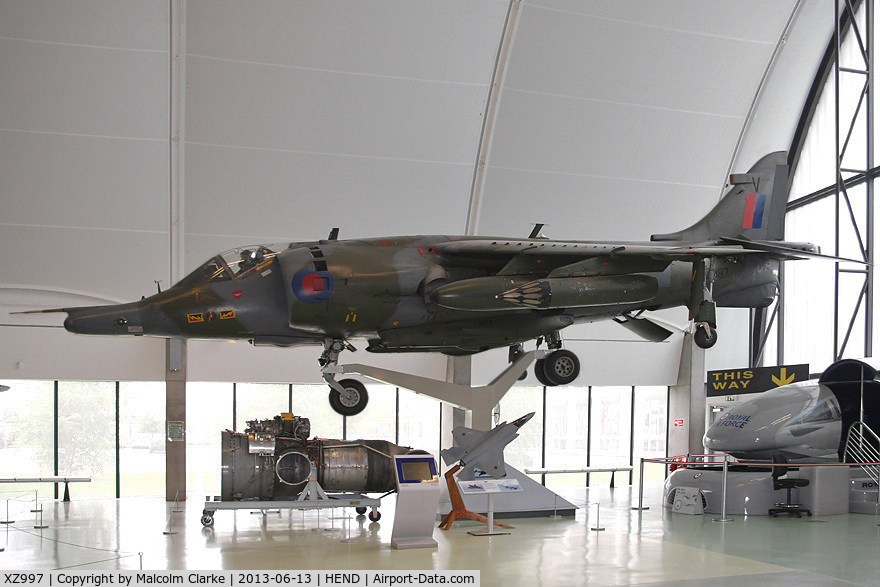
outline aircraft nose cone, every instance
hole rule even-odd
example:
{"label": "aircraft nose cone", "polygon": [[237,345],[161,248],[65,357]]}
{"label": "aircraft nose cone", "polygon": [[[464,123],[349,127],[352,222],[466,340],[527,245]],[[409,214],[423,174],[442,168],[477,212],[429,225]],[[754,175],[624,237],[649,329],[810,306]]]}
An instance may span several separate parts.
{"label": "aircraft nose cone", "polygon": [[748,415],[741,419],[725,419],[712,425],[706,432],[703,439],[704,446],[710,450],[725,452],[736,452],[750,449],[755,443],[756,438],[754,434],[749,434],[747,427],[750,420]]}
{"label": "aircraft nose cone", "polygon": [[68,317],[64,322],[65,329],[72,333],[98,335],[143,334],[143,324],[139,303],[125,304],[68,309]]}

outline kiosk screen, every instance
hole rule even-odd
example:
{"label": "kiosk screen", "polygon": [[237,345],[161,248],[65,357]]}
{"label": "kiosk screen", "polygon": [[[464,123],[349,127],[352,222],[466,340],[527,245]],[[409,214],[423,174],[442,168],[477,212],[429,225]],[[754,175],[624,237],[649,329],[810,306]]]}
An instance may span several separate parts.
{"label": "kiosk screen", "polygon": [[401,459],[397,460],[398,476],[400,483],[416,483],[437,482],[436,464],[431,456],[417,459]]}

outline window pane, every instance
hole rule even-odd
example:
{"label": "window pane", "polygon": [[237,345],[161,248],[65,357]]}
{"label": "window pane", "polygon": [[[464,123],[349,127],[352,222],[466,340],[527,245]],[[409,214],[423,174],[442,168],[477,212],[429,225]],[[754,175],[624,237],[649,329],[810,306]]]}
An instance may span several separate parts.
{"label": "window pane", "polygon": [[[500,412],[500,422],[511,422],[531,412],[535,412],[534,416],[518,430],[518,437],[508,444],[504,451],[505,462],[522,471],[528,468],[539,468],[542,464],[542,455],[543,387],[513,387],[503,398],[499,404]],[[534,479],[540,481],[540,475],[530,475]]]}
{"label": "window pane", "polygon": [[92,477],[92,482],[79,484],[74,488],[76,495],[116,497],[115,416],[115,383],[105,382],[59,382],[59,475]]}
{"label": "window pane", "polygon": [[120,491],[122,496],[146,496],[165,497],[165,428],[164,424],[165,412],[165,382],[120,382]]}
{"label": "window pane", "polygon": [[219,495],[221,482],[221,431],[232,427],[232,384],[211,382],[187,382],[186,429],[185,433],[187,448],[187,492],[198,496]]}
{"label": "window pane", "polygon": [[440,441],[440,402],[432,398],[406,390],[400,388],[399,444],[428,452],[434,456],[435,460],[439,460]]}
{"label": "window pane", "polygon": [[283,412],[288,412],[289,404],[289,386],[284,384],[237,383],[236,388],[236,431],[244,431],[249,420],[258,420],[271,419]]}
{"label": "window pane", "polygon": [[[547,387],[547,396],[546,467],[550,469],[581,469],[587,467],[587,443],[589,428],[588,410],[589,396],[589,387],[565,387]],[[585,474],[563,474],[547,475],[545,483],[550,489],[563,492],[567,489],[585,486]]]}
{"label": "window pane", "polygon": [[[667,417],[668,387],[636,387],[635,391],[633,443],[634,449],[633,465],[634,469],[633,484],[637,486],[638,482],[640,458],[662,458],[666,456]],[[658,464],[645,463],[645,481],[663,481],[665,477],[665,467]]]}
{"label": "window pane", "polygon": [[[630,455],[631,417],[632,389],[628,387],[591,387],[591,403],[590,466],[598,467],[607,466],[626,466],[631,464]],[[611,473],[597,473],[590,476],[591,484],[609,484]]]}
{"label": "window pane", "polygon": [[[834,263],[805,261],[786,263],[783,288],[786,293],[784,309],[785,314],[784,333],[785,348],[784,357],[786,363],[809,363],[813,371],[823,369],[834,360],[833,340],[834,318]],[[833,254],[833,225],[834,209],[834,198],[827,198],[811,205],[789,212],[786,216],[786,238],[795,241],[808,241],[821,244],[824,251]],[[831,245],[827,245],[829,238]]]}
{"label": "window pane", "polygon": [[293,413],[298,416],[308,418],[310,422],[312,436],[334,439],[341,439],[343,435],[343,417],[331,409],[328,398],[330,390],[327,385],[293,385]]}
{"label": "window pane", "polygon": [[[3,381],[11,388],[0,395],[0,476],[50,476],[54,474],[54,436],[53,421],[54,381]],[[52,484],[10,484],[0,487],[2,498],[13,498],[29,492],[32,506],[34,491],[45,497],[52,495]],[[10,505],[11,511],[15,511],[15,505]]]}
{"label": "window pane", "polygon": [[386,440],[395,443],[396,421],[396,388],[388,385],[366,385],[369,399],[366,409],[354,416],[347,417],[346,424],[346,439]]}

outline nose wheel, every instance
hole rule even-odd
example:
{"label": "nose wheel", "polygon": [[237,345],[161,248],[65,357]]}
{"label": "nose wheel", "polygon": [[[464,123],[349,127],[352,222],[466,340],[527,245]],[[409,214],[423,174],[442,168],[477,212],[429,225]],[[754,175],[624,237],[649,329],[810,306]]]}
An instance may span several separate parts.
{"label": "nose wheel", "polygon": [[339,354],[344,350],[355,351],[355,347],[341,339],[327,339],[324,344],[324,351],[319,359],[319,363],[322,368],[322,377],[330,385],[329,400],[332,409],[343,416],[355,416],[364,410],[369,400],[366,388],[362,383],[353,379],[345,379],[338,382],[335,380],[336,374],[341,372],[337,367]]}
{"label": "nose wheel", "polygon": [[368,394],[365,386],[357,380],[351,379],[343,379],[336,384],[343,388],[343,392],[337,391],[332,385],[329,394],[329,401],[333,410],[342,415],[347,416],[353,416],[358,414],[364,410],[368,402]]}

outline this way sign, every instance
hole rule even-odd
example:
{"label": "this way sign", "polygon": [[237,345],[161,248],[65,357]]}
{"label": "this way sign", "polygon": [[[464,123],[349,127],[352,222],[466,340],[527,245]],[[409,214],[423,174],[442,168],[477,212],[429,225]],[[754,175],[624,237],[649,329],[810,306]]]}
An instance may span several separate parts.
{"label": "this way sign", "polygon": [[711,371],[707,372],[707,396],[712,397],[763,392],[770,389],[795,382],[809,379],[809,364],[803,364],[771,367],[766,367],[743,369],[735,369]]}

